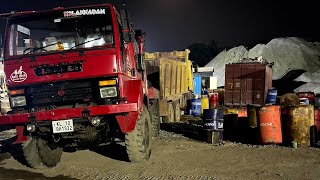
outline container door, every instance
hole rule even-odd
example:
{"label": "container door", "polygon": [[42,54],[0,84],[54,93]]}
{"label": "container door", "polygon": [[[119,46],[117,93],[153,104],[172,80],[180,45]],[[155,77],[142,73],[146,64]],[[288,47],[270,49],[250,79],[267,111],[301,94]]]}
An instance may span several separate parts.
{"label": "container door", "polygon": [[265,66],[261,64],[257,64],[256,66],[255,64],[256,70],[255,74],[254,87],[254,104],[258,104],[263,105],[264,103],[265,85]]}
{"label": "container door", "polygon": [[241,103],[241,85],[242,73],[241,64],[234,64],[233,67],[234,65],[233,71],[234,69],[234,78],[233,87],[234,85],[233,90],[233,104],[236,105],[240,105]]}
{"label": "container door", "polygon": [[241,94],[240,101],[241,105],[246,105],[246,82],[247,78],[248,66],[246,64],[242,64],[241,67],[241,85],[240,90],[241,88]]}
{"label": "container door", "polygon": [[233,79],[234,75],[233,77],[234,72],[233,69],[233,65],[229,64],[231,65],[226,65],[225,72],[225,104],[228,105],[232,105],[233,103],[233,88],[234,86]]}
{"label": "container door", "polygon": [[242,68],[241,87],[241,105],[253,104],[253,83],[255,68],[255,66],[251,64],[242,64]]}
{"label": "container door", "polygon": [[255,70],[255,66],[253,65],[248,65],[246,71],[247,71],[246,84],[246,104],[253,104],[254,95],[253,91],[254,93],[254,84]]}

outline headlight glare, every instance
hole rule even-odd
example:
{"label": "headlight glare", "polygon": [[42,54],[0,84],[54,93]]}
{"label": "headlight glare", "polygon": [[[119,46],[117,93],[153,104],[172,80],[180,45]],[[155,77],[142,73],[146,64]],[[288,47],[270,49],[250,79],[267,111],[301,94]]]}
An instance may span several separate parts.
{"label": "headlight glare", "polygon": [[17,96],[15,97],[11,97],[11,106],[14,107],[20,107],[28,105],[26,103],[26,97],[24,96]]}
{"label": "headlight glare", "polygon": [[116,97],[117,95],[117,88],[115,87],[102,87],[104,88],[100,88],[100,96],[101,98],[105,98]]}

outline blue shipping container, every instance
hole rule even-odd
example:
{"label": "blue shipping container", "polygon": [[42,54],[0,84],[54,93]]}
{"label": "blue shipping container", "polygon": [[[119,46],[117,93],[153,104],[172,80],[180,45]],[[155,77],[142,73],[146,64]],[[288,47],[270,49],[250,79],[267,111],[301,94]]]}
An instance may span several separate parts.
{"label": "blue shipping container", "polygon": [[201,97],[202,85],[202,77],[200,76],[194,76],[194,95],[199,96],[197,97]]}

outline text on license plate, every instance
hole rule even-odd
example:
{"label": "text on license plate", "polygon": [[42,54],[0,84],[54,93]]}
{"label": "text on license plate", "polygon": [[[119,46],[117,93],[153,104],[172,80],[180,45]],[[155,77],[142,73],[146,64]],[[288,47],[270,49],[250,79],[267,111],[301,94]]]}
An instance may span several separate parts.
{"label": "text on license plate", "polygon": [[59,133],[72,132],[74,131],[73,120],[71,119],[67,119],[69,120],[52,121],[53,134],[54,133]]}

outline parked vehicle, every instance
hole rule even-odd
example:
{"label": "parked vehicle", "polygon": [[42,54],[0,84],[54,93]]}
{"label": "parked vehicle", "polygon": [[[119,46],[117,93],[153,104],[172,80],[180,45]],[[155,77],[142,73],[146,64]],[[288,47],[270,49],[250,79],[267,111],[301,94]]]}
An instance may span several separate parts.
{"label": "parked vehicle", "polygon": [[14,132],[13,137],[0,142],[16,159],[27,166],[36,167],[43,165],[50,167],[56,166],[60,160],[63,148],[93,148],[101,144],[120,141],[125,143],[129,159],[133,162],[139,162],[149,159],[151,150],[152,130],[149,108],[149,100],[147,86],[147,79],[143,57],[144,33],[140,30],[134,30],[126,10],[117,11],[111,3],[68,8],[57,8],[45,11],[34,11],[5,14],[1,16],[7,18],[8,22],[3,45],[4,53],[4,69],[12,111],[0,117],[0,126],[2,131]]}
{"label": "parked vehicle", "polygon": [[[146,68],[148,79],[150,83],[149,94],[155,94],[150,98],[152,103],[159,107],[159,116],[162,117],[164,123],[169,123],[180,122],[181,110],[186,108],[187,104],[187,101],[191,99],[193,90],[194,90],[193,84],[193,80],[192,63],[189,59],[189,54],[190,52],[187,48],[185,51],[181,51],[149,53],[146,52],[144,55],[144,59],[146,63]],[[158,118],[157,115],[153,117]]]}

